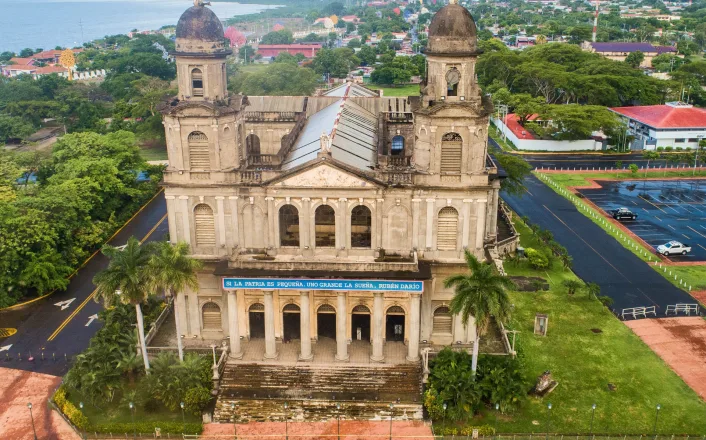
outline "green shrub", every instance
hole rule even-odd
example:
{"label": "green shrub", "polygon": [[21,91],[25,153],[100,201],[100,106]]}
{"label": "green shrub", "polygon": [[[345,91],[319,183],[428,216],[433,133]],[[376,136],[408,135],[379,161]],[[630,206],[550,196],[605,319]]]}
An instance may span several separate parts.
{"label": "green shrub", "polygon": [[538,270],[545,269],[549,267],[549,261],[546,255],[539,251],[533,248],[525,248],[525,254],[531,267]]}
{"label": "green shrub", "polygon": [[634,176],[638,174],[639,169],[638,165],[634,164],[630,164],[628,168],[633,175]]}
{"label": "green shrub", "polygon": [[131,434],[135,432],[147,434],[155,433],[155,428],[160,428],[162,434],[200,434],[203,430],[202,424],[198,423],[185,423],[173,421],[166,422],[162,421],[146,422],[139,421],[134,423],[120,422],[108,422],[90,426],[89,432],[120,434]]}
{"label": "green shrub", "polygon": [[208,405],[212,397],[210,390],[202,386],[197,386],[187,390],[184,398],[185,410],[195,415],[199,415],[204,408]]}
{"label": "green shrub", "polygon": [[664,151],[669,152],[673,151],[673,147],[671,146],[666,146],[668,147],[664,147]]}
{"label": "green shrub", "polygon": [[660,152],[664,151],[664,147],[660,147],[662,146],[658,147],[655,149],[659,152]]}
{"label": "green shrub", "polygon": [[53,396],[54,402],[62,413],[70,420],[73,425],[80,429],[85,430],[89,427],[89,422],[87,417],[67,399],[67,395],[65,387],[62,384]]}
{"label": "green shrub", "polygon": [[613,305],[614,301],[610,296],[602,295],[601,295],[597,297],[598,299],[603,305],[607,307],[611,307]]}
{"label": "green shrub", "polygon": [[443,402],[440,398],[438,393],[434,387],[430,386],[425,392],[424,397],[424,407],[426,408],[429,415],[432,420],[439,420],[444,417]]}
{"label": "green shrub", "polygon": [[681,147],[676,147],[675,150],[678,151],[683,151],[683,148]]}
{"label": "green shrub", "polygon": [[491,436],[495,434],[495,430],[492,426],[488,425],[480,425],[476,426],[471,425],[462,427],[459,431],[461,435],[470,436],[473,434],[473,429],[478,429],[478,434],[482,436]]}

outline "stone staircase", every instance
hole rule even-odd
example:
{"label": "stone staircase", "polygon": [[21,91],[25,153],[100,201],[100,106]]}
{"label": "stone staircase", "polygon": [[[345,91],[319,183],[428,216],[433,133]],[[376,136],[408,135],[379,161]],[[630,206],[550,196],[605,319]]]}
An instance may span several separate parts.
{"label": "stone staircase", "polygon": [[[288,402],[287,419],[301,421],[322,421],[335,419],[337,415],[346,420],[387,420],[391,414],[394,420],[422,419],[421,388],[421,367],[420,363],[392,365],[334,365],[298,364],[294,365],[268,364],[228,363],[221,381],[221,387],[214,415],[215,422],[283,421],[285,417],[284,402]],[[336,403],[341,404],[341,410],[336,409]],[[394,404],[393,409],[389,407],[390,402]]]}

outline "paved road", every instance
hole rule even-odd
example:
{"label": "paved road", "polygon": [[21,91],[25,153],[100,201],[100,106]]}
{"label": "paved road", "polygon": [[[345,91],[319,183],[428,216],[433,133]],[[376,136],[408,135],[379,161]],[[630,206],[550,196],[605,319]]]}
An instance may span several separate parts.
{"label": "paved road", "polygon": [[[526,179],[527,192],[521,196],[502,194],[503,200],[516,212],[521,216],[527,216],[531,222],[552,232],[556,241],[563,245],[572,257],[574,272],[586,282],[594,282],[600,285],[602,295],[608,295],[614,300],[613,309],[618,311],[624,308],[640,306],[657,306],[658,315],[663,315],[667,305],[679,303],[694,303],[693,298],[684,291],[674,286],[576,209],[572,203],[556,193],[532,175]],[[498,147],[491,138],[490,145],[497,151]]]}
{"label": "paved road", "polygon": [[[571,154],[563,155],[538,153],[536,154],[527,154],[519,155],[535,168],[576,168],[576,169],[611,168],[615,167],[618,161],[622,161],[623,168],[627,168],[629,164],[634,163],[641,167],[648,165],[648,160],[643,157],[641,153],[624,154],[620,155],[594,154]],[[648,166],[666,166],[666,160],[650,160]]]}
{"label": "paved road", "polygon": [[[94,275],[107,266],[107,258],[98,252],[72,279],[66,291],[57,293],[17,310],[0,312],[0,327],[13,327],[18,329],[17,333],[5,339],[0,339],[0,349],[12,344],[11,349],[0,352],[0,366],[57,375],[62,375],[68,370],[64,355],[70,358],[83,351],[88,345],[90,339],[100,327],[98,320],[86,326],[90,317],[104,308],[90,298],[95,288],[92,282]],[[166,216],[166,202],[161,192],[109,242],[113,245],[123,245],[132,236],[149,241],[162,239],[169,231]],[[73,300],[64,310],[54,304]],[[35,358],[34,363],[27,360],[30,354]],[[45,360],[40,359],[43,348]],[[56,357],[56,362],[52,358],[53,353]]]}

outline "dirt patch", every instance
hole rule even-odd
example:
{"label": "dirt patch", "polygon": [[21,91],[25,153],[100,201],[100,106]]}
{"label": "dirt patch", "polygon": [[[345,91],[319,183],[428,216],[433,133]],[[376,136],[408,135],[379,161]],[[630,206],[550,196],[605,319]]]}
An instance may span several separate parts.
{"label": "dirt patch", "polygon": [[602,330],[597,328],[593,328],[590,330],[594,333],[598,334],[602,333]]}
{"label": "dirt patch", "polygon": [[[236,428],[238,436],[248,440],[275,440],[284,439],[286,433],[298,440],[335,439],[339,432],[339,426],[336,420],[329,422],[295,423],[266,422],[239,424],[235,428],[233,424],[206,424],[201,439],[218,439],[222,440],[224,435],[234,435]],[[340,437],[349,440],[368,440],[374,436],[382,438],[390,433],[391,427],[393,436],[400,437],[404,436],[406,440],[428,440],[432,435],[431,429],[421,421],[393,421],[391,426],[389,421],[360,421],[340,420]]]}
{"label": "dirt patch", "polygon": [[546,280],[540,277],[511,276],[510,278],[516,286],[515,290],[522,292],[535,292],[536,290],[535,283],[541,283],[541,290],[549,290],[549,285]]}

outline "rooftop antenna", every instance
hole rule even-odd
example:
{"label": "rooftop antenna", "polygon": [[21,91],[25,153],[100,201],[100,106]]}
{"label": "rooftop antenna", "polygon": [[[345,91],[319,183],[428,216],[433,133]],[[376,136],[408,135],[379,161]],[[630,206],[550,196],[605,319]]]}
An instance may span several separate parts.
{"label": "rooftop antenna", "polygon": [[596,6],[595,11],[593,29],[592,38],[592,42],[596,43],[597,35],[597,29],[599,10],[599,6],[600,2],[597,0],[596,2]]}

